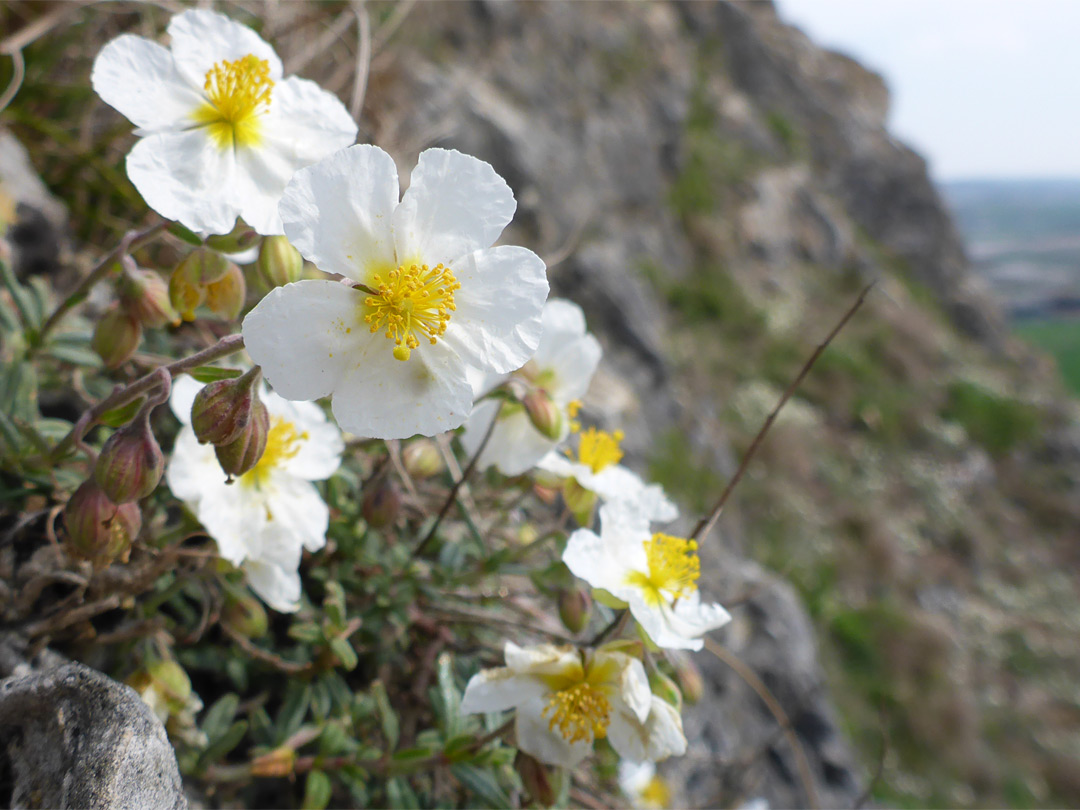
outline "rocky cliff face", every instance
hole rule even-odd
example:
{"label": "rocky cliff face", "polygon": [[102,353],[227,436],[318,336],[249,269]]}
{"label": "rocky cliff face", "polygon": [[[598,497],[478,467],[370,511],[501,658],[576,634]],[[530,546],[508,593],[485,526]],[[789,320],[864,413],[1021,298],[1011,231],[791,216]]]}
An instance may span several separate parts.
{"label": "rocky cliff face", "polygon": [[[783,387],[867,280],[878,281],[868,305],[826,355],[773,431],[709,548],[713,593],[735,604],[736,620],[721,641],[760,676],[783,706],[807,759],[804,765],[758,697],[728,665],[702,653],[708,695],[689,720],[694,749],[672,771],[687,803],[719,807],[762,794],[775,805],[851,805],[882,762],[873,790],[882,801],[945,804],[1080,801],[1073,762],[1080,697],[1069,674],[1080,663],[1078,595],[1074,579],[1078,458],[1076,407],[1063,400],[1044,363],[1008,339],[999,315],[969,274],[963,247],[919,156],[892,138],[884,126],[888,95],[881,78],[785,26],[769,3],[479,4],[421,5],[375,57],[366,105],[369,136],[409,161],[429,144],[457,147],[491,160],[516,190],[521,211],[514,239],[546,251],[555,291],[581,302],[606,346],[605,365],[587,404],[595,416],[624,429],[636,460],[678,493],[690,512],[708,505]],[[752,557],[793,582],[793,590],[746,559]]]}

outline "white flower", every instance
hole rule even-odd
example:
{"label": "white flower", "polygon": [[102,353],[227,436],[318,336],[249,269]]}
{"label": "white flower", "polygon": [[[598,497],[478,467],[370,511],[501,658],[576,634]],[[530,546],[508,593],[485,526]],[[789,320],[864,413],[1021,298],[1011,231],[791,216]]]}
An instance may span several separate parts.
{"label": "white flower", "polygon": [[650,531],[648,519],[630,503],[613,502],[600,509],[601,532],[599,536],[587,529],[578,529],[570,537],[562,560],[576,576],[626,602],[634,618],[657,646],[665,648],[702,649],[702,634],[728,623],[730,616],[720,604],[702,604],[697,586],[700,568],[696,542]]}
{"label": "white flower", "polygon": [[270,391],[259,394],[271,417],[271,427],[264,453],[257,466],[227,485],[212,445],[199,444],[190,425],[192,403],[201,385],[186,375],[174,381],[170,405],[182,425],[165,476],[173,495],[186,503],[218,545],[220,555],[235,565],[243,565],[253,590],[274,609],[285,612],[297,610],[300,591],[298,568],[303,547],[314,552],[324,545],[330,512],[312,482],[328,478],[338,468],[343,450],[341,434],[314,403],[290,403]]}
{"label": "white flower", "polygon": [[282,78],[282,63],[270,46],[249,28],[209,10],[189,10],[173,17],[168,25],[169,49],[136,35],[123,34],[107,44],[95,60],[91,76],[94,91],[136,125],[141,138],[127,157],[127,174],[148,204],[166,218],[178,221],[194,231],[217,234],[231,231],[238,215],[260,234],[282,234],[277,202],[294,171],[354,142],[358,127],[339,100],[310,81],[296,77]]}
{"label": "white flower", "polygon": [[[498,421],[478,462],[482,469],[494,465],[506,475],[519,475],[534,467],[539,460],[565,439],[570,429],[571,405],[584,396],[601,357],[601,346],[593,335],[587,333],[584,314],[578,305],[566,300],[552,299],[547,302],[542,313],[543,332],[536,352],[526,365],[512,375],[531,387],[543,389],[560,412],[564,426],[559,439],[550,439],[534,427],[523,406],[512,407],[504,404],[500,412],[498,401],[486,400],[478,403],[467,422],[461,441],[470,457],[477,451],[497,411],[499,415]],[[507,379],[508,375],[490,375],[479,383],[479,393],[490,390]]]}
{"label": "white flower", "polygon": [[398,202],[398,173],[391,156],[375,146],[357,144],[297,173],[286,189],[280,207],[286,234],[303,255],[324,271],[340,274],[363,287],[327,280],[305,280],[274,289],[247,316],[242,327],[247,349],[278,393],[292,400],[307,400],[333,394],[332,410],[341,427],[355,434],[378,438],[405,438],[415,434],[432,435],[458,427],[471,412],[473,398],[465,367],[503,374],[523,366],[539,343],[542,307],[548,291],[545,265],[531,250],[513,246],[490,247],[513,216],[515,202],[508,186],[487,163],[454,151],[433,148],[421,154],[409,188]]}
{"label": "white flower", "polygon": [[573,767],[588,755],[596,738],[607,737],[615,750],[623,756],[638,753],[642,746],[641,733],[652,709],[652,699],[642,662],[623,653],[600,650],[591,651],[569,646],[540,645],[522,648],[509,641],[505,646],[506,667],[482,671],[469,680],[460,708],[466,713],[493,712],[516,708],[515,726],[518,748],[539,760],[558,766]]}
{"label": "white flower", "polygon": [[618,780],[621,791],[631,802],[633,807],[642,810],[663,810],[670,806],[671,799],[670,790],[664,779],[657,773],[655,763],[651,761],[636,763],[624,760],[619,763],[618,772]]}
{"label": "white flower", "polygon": [[638,475],[619,463],[623,455],[620,444],[623,438],[623,431],[607,432],[591,427],[579,433],[577,458],[569,448],[564,453],[554,450],[543,457],[535,466],[565,479],[573,479],[584,489],[595,493],[604,501],[633,501],[639,513],[651,521],[665,523],[678,518],[678,509],[666,496],[659,484],[646,484]]}

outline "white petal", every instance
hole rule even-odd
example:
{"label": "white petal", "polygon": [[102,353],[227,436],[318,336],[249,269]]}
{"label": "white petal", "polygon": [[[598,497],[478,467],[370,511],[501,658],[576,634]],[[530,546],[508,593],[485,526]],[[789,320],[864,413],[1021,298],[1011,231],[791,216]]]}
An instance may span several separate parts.
{"label": "white petal", "polygon": [[642,721],[648,716],[650,706],[651,692],[642,661],[628,656],[629,660],[622,673],[620,685],[620,698],[633,713]]}
{"label": "white petal", "polygon": [[613,705],[607,735],[608,740],[620,758],[633,762],[641,762],[648,758],[646,754],[648,747],[648,733],[643,722],[624,704],[620,703]]}
{"label": "white petal", "polygon": [[243,566],[250,587],[267,605],[278,612],[289,613],[296,612],[299,608],[299,601],[301,593],[301,581],[297,570],[288,570],[262,561],[249,559],[244,561]]}
{"label": "white petal", "polygon": [[[550,440],[534,427],[525,412],[517,411],[507,417],[500,417],[478,462],[481,469],[494,465],[504,474],[510,476],[520,475],[533,468],[544,455],[557,446],[557,442]],[[474,455],[485,435],[498,407],[498,402],[486,400],[475,407],[460,438],[463,446],[469,456]]]}
{"label": "white petal", "polygon": [[703,646],[702,635],[723,625],[730,621],[730,615],[718,604],[702,605],[698,591],[680,599],[674,609],[667,604],[653,606],[646,603],[640,592],[619,596],[628,602],[632,615],[657,646],[663,648],[700,650]]}
{"label": "white petal", "polygon": [[[278,82],[273,89],[272,101],[264,134],[264,142],[293,157],[298,163],[297,168],[311,164],[354,143],[358,129],[356,123],[338,97],[312,81],[293,76]],[[396,182],[394,188],[394,203],[398,202]]]}
{"label": "white petal", "polygon": [[269,63],[270,78],[276,82],[282,75],[282,65],[274,50],[252,30],[221,14],[200,9],[186,11],[172,18],[167,28],[171,41],[170,47],[178,69],[194,87],[203,87],[207,72],[217,63],[223,60],[234,61],[250,54]]}
{"label": "white petal", "polygon": [[589,475],[579,481],[583,486],[595,492],[602,498],[606,500],[634,500],[646,486],[641,478],[626,467],[616,464],[603,468],[600,472]]}
{"label": "white petal", "polygon": [[485,372],[472,366],[468,366],[466,370],[466,375],[474,394],[474,398],[478,398],[494,389],[510,376],[508,375]]}
{"label": "white petal", "polygon": [[[329,510],[315,486],[310,482],[276,470],[268,479],[260,484],[263,490],[261,494],[265,504],[267,524],[291,537],[298,549],[300,545],[313,552],[324,546],[329,522]],[[245,487],[246,483],[240,482],[236,486]]]}
{"label": "white petal", "polygon": [[461,287],[455,295],[456,310],[451,316],[445,339],[467,363],[487,371],[503,374],[521,367],[535,353],[542,331],[541,313],[548,291],[546,268],[542,260],[533,252],[518,246],[502,246],[470,253],[454,261],[450,266]]}
{"label": "white petal", "polygon": [[167,49],[145,38],[125,33],[114,39],[104,47],[95,59],[91,74],[91,82],[94,89],[103,100],[120,112],[139,128],[149,131],[185,126],[190,116],[203,102],[203,97],[177,73],[172,55]]}
{"label": "white petal", "polygon": [[656,774],[655,764],[648,760],[638,763],[627,760],[621,760],[618,767],[618,780],[620,788],[624,794],[631,798],[642,792],[649,784]]}
{"label": "white petal", "polygon": [[547,687],[538,679],[517,674],[506,667],[483,670],[472,677],[466,687],[461,704],[461,711],[468,714],[493,712],[506,710],[548,693]]}
{"label": "white petal", "polygon": [[563,478],[575,477],[581,469],[588,470],[585,465],[577,464],[568,459],[563,453],[553,450],[538,461],[536,466],[541,469]]}
{"label": "white petal", "polygon": [[543,717],[541,713],[546,705],[543,700],[535,699],[517,709],[515,721],[517,748],[543,762],[562,767],[573,768],[592,752],[592,742],[581,741],[571,744],[557,731],[549,729],[549,720]]}
{"label": "white petal", "polygon": [[189,425],[191,421],[191,410],[196,396],[204,385],[185,373],[172,381],[169,402],[170,408],[178,420],[185,425]]}
{"label": "white petal", "polygon": [[647,739],[646,760],[661,761],[671,756],[681,756],[686,753],[687,743],[680,714],[674,706],[654,695],[651,702],[651,708],[646,723]]}
{"label": "white petal", "polygon": [[556,402],[563,404],[581,398],[585,395],[602,355],[602,349],[596,338],[591,335],[584,335],[561,344],[556,351],[551,353],[548,365],[536,360],[538,366],[542,369],[550,369],[554,374],[554,379],[547,389]]}
{"label": "white petal", "polygon": [[305,280],[274,289],[246,316],[242,328],[246,348],[256,364],[262,366],[266,378],[280,395],[288,399],[301,400],[315,399],[330,394],[340,382],[345,370],[353,360],[351,354],[356,344],[371,336],[359,313],[363,295],[341,283],[327,280]]}
{"label": "white petal", "polygon": [[311,402],[286,400],[270,391],[262,396],[270,415],[279,415],[293,424],[301,436],[296,455],[284,461],[284,471],[290,476],[311,481],[323,480],[330,477],[340,465],[344,444],[340,430],[327,420],[322,408]]}
{"label": "white petal", "polygon": [[151,135],[140,140],[127,156],[126,165],[128,176],[149,206],[166,218],[178,221],[193,231],[210,234],[229,233],[235,224],[238,207],[232,203],[236,169],[232,150],[223,150],[212,141],[202,127],[182,132],[165,132]]}
{"label": "white petal", "polygon": [[336,152],[318,163],[298,171],[287,185],[279,206],[285,233],[293,245],[309,260],[325,271],[338,273],[366,283],[371,272],[384,272],[397,266],[391,232],[391,218],[398,201],[398,174],[392,158],[378,147],[362,144]]}
{"label": "white petal", "polygon": [[196,515],[210,536],[216,541],[220,556],[237,565],[247,557],[260,555],[263,542],[262,534],[267,524],[267,508],[265,500],[256,489],[236,482],[230,485],[224,485],[225,475],[219,468],[217,475],[212,476],[208,473],[202,496],[197,505]]}
{"label": "white petal", "polygon": [[584,676],[580,653],[577,648],[569,645],[556,646],[549,644],[532,645],[527,647],[520,647],[512,642],[507,642],[504,647],[504,654],[508,668],[517,673],[541,676],[556,676],[573,681],[580,681]]}
{"label": "white petal", "polygon": [[624,583],[627,570],[620,559],[611,553],[611,546],[590,530],[586,529],[577,529],[569,538],[562,560],[574,574],[594,587],[609,590],[617,589]]}
{"label": "white petal", "polygon": [[512,191],[503,179],[485,162],[453,150],[429,149],[421,153],[411,177],[411,184],[394,213],[393,224],[397,255],[402,262],[425,263],[432,266],[440,262],[446,264],[476,250],[491,246],[512,218],[516,207]]}
{"label": "white petal", "polygon": [[393,357],[393,343],[382,334],[370,334],[349,355],[350,366],[335,389],[332,404],[333,414],[342,428],[357,435],[375,438],[407,438],[416,434],[432,436],[460,426],[472,409],[472,392],[465,376],[465,367],[457,356],[443,347],[425,345],[414,351],[409,361],[399,361]]}
{"label": "white petal", "polygon": [[224,476],[220,469],[212,445],[200,445],[192,429],[186,425],[178,433],[165,474],[166,481],[172,494],[194,508],[207,490],[208,481],[212,483],[219,476],[223,486]]}
{"label": "white petal", "polygon": [[666,495],[661,485],[657,484],[651,484],[644,487],[641,492],[637,494],[636,499],[640,508],[648,517],[651,522],[668,523],[678,518],[679,512],[677,507]]}

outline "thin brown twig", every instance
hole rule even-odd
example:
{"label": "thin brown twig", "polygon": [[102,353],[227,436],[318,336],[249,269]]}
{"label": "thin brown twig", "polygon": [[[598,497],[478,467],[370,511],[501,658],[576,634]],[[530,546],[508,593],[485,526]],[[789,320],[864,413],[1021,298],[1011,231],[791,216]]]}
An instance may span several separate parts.
{"label": "thin brown twig", "polygon": [[782,729],[794,753],[800,778],[809,806],[815,810],[820,807],[810,765],[803,747],[797,736],[785,711],[773,694],[753,670],[735,655],[710,638],[705,637],[705,648],[729,667],[759,696]]}
{"label": "thin brown twig", "polygon": [[120,605],[121,599],[120,594],[113,594],[94,602],[88,603],[70,611],[41,620],[28,625],[24,628],[23,633],[27,638],[33,638],[40,635],[50,634],[91,618],[101,613],[114,609]]}
{"label": "thin brown twig", "polygon": [[358,53],[356,61],[356,67],[350,105],[350,113],[353,119],[358,122],[363,106],[369,76],[372,48],[370,15],[363,0],[356,0],[351,7],[357,20],[358,30]]}
{"label": "thin brown twig", "polygon": [[57,4],[47,13],[29,23],[21,29],[0,42],[0,54],[6,54],[11,55],[31,44],[57,25],[67,16],[80,8],[86,1],[81,2],[70,2]]}
{"label": "thin brown twig", "polygon": [[0,112],[2,112],[14,99],[21,87],[25,76],[25,61],[21,50],[16,50],[9,54],[12,60],[13,66],[13,73],[12,78],[8,86],[0,97]]}
{"label": "thin brown twig", "polygon": [[788,386],[754,438],[742,459],[735,473],[731,478],[708,516],[701,519],[689,537],[702,543],[714,527],[731,493],[746,472],[749,464],[771,427],[780,411],[789,400],[827,347],[860,307],[876,282],[871,282],[861,292],[843,316],[830,332],[823,342],[819,344],[793,380]]}

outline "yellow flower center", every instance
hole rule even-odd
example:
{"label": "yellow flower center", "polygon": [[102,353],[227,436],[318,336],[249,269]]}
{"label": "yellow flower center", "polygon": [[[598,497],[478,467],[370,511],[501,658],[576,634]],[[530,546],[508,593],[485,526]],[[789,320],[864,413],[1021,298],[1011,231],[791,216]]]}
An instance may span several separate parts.
{"label": "yellow flower center", "polygon": [[624,455],[619,445],[625,434],[620,430],[610,433],[591,427],[580,434],[578,452],[579,461],[589,467],[593,473],[598,473],[610,465],[617,464]]}
{"label": "yellow flower center", "polygon": [[697,541],[657,533],[644,543],[647,556],[648,572],[633,571],[627,577],[627,583],[640,588],[644,591],[648,604],[655,606],[667,601],[666,592],[672,602],[697,590],[696,582],[700,575],[700,561],[697,552]]}
{"label": "yellow flower center", "polygon": [[433,268],[426,265],[402,265],[388,273],[385,281],[378,273],[374,277],[375,294],[367,297],[363,303],[373,310],[364,318],[373,334],[385,326],[385,337],[394,341],[393,357],[402,361],[408,360],[412,350],[420,345],[419,334],[435,345],[437,337],[445,333],[451,314],[456,309],[453,293],[461,287],[450,270],[440,263]]}
{"label": "yellow flower center", "polygon": [[608,699],[600,689],[586,682],[580,682],[569,687],[553,693],[548,697],[548,702],[542,714],[547,718],[550,712],[549,730],[557,727],[561,735],[570,743],[605,737],[610,720],[611,705]]}
{"label": "yellow flower center", "polygon": [[272,416],[265,449],[260,459],[254,467],[238,479],[242,484],[258,486],[269,472],[278,467],[285,461],[297,455],[301,448],[301,443],[309,438],[308,432],[298,432],[295,425],[278,416]]}
{"label": "yellow flower center", "polygon": [[639,795],[639,800],[642,806],[646,808],[655,808],[658,810],[669,807],[671,802],[671,796],[670,791],[665,781],[658,775],[654,775],[641,791]]}
{"label": "yellow flower center", "polygon": [[274,82],[269,78],[269,62],[249,54],[235,61],[223,60],[217,63],[207,72],[204,85],[208,100],[194,114],[195,120],[207,129],[210,136],[222,149],[259,144],[262,136],[260,117],[269,109]]}

